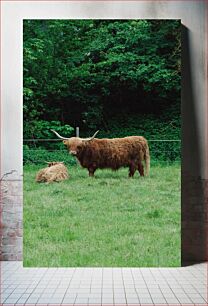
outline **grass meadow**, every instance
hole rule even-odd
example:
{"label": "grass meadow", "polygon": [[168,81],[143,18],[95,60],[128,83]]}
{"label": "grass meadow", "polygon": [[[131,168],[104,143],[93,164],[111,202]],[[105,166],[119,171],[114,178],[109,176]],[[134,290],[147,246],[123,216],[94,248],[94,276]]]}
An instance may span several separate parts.
{"label": "grass meadow", "polygon": [[24,266],[85,267],[133,267],[180,266],[180,241],[181,237],[180,230],[181,217],[180,196],[180,163],[161,164],[152,162],[149,177],[140,177],[136,172],[133,179],[128,177],[128,169],[121,169],[115,173],[110,170],[97,170],[94,178],[89,178],[86,169],[82,169],[77,165],[68,167],[70,179],[61,183],[39,184],[35,182],[35,175],[42,166],[32,165],[24,165]]}

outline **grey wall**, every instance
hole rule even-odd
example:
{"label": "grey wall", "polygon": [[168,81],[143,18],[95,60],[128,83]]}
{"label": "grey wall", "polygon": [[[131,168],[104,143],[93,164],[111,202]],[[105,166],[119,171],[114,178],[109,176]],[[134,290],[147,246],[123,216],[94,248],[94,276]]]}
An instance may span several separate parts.
{"label": "grey wall", "polygon": [[[206,19],[207,8],[206,1],[90,1],[86,2],[80,1],[53,1],[49,2],[39,1],[34,2],[26,1],[3,1],[2,6],[2,77],[1,116],[1,175],[16,170],[11,174],[4,177],[4,181],[11,186],[3,198],[4,204],[1,208],[1,254],[1,259],[21,259],[22,253],[22,145],[22,41],[22,22],[24,18],[31,19],[52,18],[56,19],[85,18],[164,19],[181,19],[182,25],[182,44],[183,48],[182,57],[182,107],[183,123],[182,142],[183,146],[182,153],[182,263],[186,264],[197,261],[207,260],[207,247],[208,198],[207,135],[207,56],[206,52],[207,44],[205,39],[207,34]],[[12,203],[4,202],[12,195]],[[12,235],[13,239],[6,239]]]}

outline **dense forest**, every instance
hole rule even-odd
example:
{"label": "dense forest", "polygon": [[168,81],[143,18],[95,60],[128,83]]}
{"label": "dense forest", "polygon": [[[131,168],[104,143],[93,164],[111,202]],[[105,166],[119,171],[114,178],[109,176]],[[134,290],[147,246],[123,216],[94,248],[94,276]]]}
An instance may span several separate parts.
{"label": "dense forest", "polygon": [[[180,139],[180,72],[181,68],[180,55],[181,51],[180,20],[24,20],[24,86],[23,90],[24,104],[24,139],[54,138],[50,130],[52,128],[69,137],[74,135],[76,126],[80,126],[80,133],[82,137],[90,135],[99,129],[99,137],[120,137],[130,135],[142,135],[149,139]],[[171,150],[179,150],[178,144],[177,149],[172,145]]]}

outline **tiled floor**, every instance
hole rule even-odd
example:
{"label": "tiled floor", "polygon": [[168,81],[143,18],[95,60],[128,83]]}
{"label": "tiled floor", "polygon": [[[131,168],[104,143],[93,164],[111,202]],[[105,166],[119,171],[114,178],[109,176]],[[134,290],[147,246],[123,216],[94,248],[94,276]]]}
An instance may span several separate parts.
{"label": "tiled floor", "polygon": [[175,305],[207,305],[207,264],[201,264],[180,268],[23,268],[22,262],[1,262],[1,305],[26,304],[26,305],[37,304],[45,305],[49,304],[66,305],[77,304],[86,305],[139,305],[156,304],[160,305],[164,304]]}

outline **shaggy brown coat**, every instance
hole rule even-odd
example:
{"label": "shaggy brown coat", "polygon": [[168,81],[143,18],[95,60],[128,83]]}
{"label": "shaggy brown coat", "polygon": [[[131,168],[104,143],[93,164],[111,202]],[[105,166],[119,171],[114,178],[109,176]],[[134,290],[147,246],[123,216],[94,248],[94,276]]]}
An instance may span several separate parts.
{"label": "shaggy brown coat", "polygon": [[66,179],[69,177],[67,168],[65,166],[63,162],[48,162],[48,167],[42,169],[37,173],[36,178],[36,182],[47,182],[45,183],[58,182]]}
{"label": "shaggy brown coat", "polygon": [[116,170],[122,167],[129,167],[129,176],[132,177],[137,169],[142,177],[144,175],[143,160],[145,163],[145,175],[149,175],[150,164],[150,160],[149,149],[147,141],[144,137],[140,136],[130,136],[124,138],[102,139],[97,139],[95,138],[89,141],[87,141],[77,137],[73,137],[63,141],[67,147],[69,152],[77,158],[80,163],[82,167],[87,168],[90,176],[93,176],[96,169],[101,168],[99,169],[109,168],[113,170]]}

